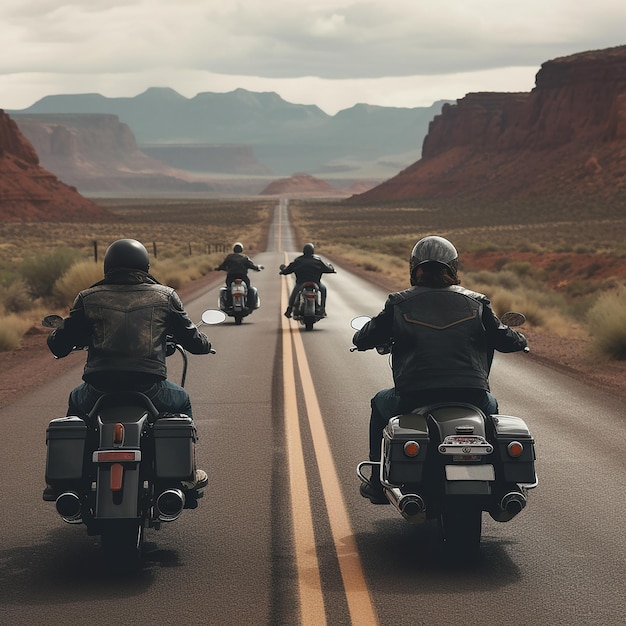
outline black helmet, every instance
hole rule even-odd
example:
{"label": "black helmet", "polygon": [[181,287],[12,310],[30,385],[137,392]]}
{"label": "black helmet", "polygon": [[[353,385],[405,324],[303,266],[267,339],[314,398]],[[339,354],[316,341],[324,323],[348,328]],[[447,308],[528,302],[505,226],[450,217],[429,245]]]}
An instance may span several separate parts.
{"label": "black helmet", "polygon": [[236,253],[242,253],[243,251],[243,246],[240,242],[236,242],[233,246],[233,252]]}
{"label": "black helmet", "polygon": [[456,249],[447,239],[437,236],[429,236],[422,239],[416,243],[412,251],[410,261],[410,276],[412,281],[414,277],[414,272],[417,267],[429,263],[436,263],[446,267],[453,278],[456,278],[458,267],[458,254]]}
{"label": "black helmet", "polygon": [[308,243],[304,245],[303,250],[303,254],[307,256],[312,256],[314,253],[314,246],[312,243]]}
{"label": "black helmet", "polygon": [[135,269],[147,272],[149,267],[149,256],[147,250],[139,241],[132,239],[121,239],[114,242],[107,248],[104,258],[104,272],[105,274],[111,270],[119,268]]}

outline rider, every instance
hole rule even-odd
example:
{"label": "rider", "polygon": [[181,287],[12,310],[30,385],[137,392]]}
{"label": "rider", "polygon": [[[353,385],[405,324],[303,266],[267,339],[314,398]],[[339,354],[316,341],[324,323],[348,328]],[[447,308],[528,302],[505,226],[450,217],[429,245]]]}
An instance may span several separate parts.
{"label": "rider", "polygon": [[[359,351],[387,345],[391,347],[394,388],[380,390],[372,399],[369,435],[370,461],[380,461],[382,432],[391,417],[431,403],[446,401],[466,402],[479,407],[487,414],[496,414],[499,408],[495,397],[490,393],[488,379],[494,351],[511,352],[523,350],[527,344],[525,336],[501,323],[492,310],[490,300],[484,295],[461,287],[457,274],[458,254],[452,243],[442,237],[428,236],[417,242],[412,251],[410,261],[410,289],[390,294],[382,311],[353,336],[353,343]],[[387,503],[381,487],[378,472],[372,472],[370,484],[361,484],[360,494],[377,504]]]}
{"label": "rider", "polygon": [[233,252],[226,256],[220,266],[216,268],[219,271],[226,271],[226,286],[230,291],[230,285],[235,279],[240,278],[246,283],[248,290],[250,290],[250,280],[248,276],[248,268],[256,271],[260,271],[264,268],[255,264],[248,256],[243,254],[243,246],[240,242],[236,242],[233,246]]}
{"label": "rider", "polygon": [[[68,415],[85,415],[89,413],[100,396],[107,392],[123,390],[136,390],[145,393],[160,412],[192,415],[190,397],[185,389],[167,379],[166,354],[166,340],[169,336],[192,354],[208,354],[212,344],[190,319],[179,297],[173,288],[162,285],[149,274],[149,258],[147,250],[140,242],[133,239],[119,239],[107,248],[104,259],[104,278],[89,288],[79,292],[64,323],[48,336],[47,343],[50,350],[57,358],[67,356],[75,346],[88,347],[88,353],[83,375],[84,382],[70,392]],[[188,488],[202,489],[208,482],[206,472],[196,469],[195,480],[184,484]]]}
{"label": "rider", "polygon": [[325,307],[327,292],[326,286],[322,284],[321,279],[322,274],[329,273],[337,273],[332,265],[325,262],[317,255],[314,254],[314,244],[308,243],[303,246],[303,254],[295,258],[288,266],[280,265],[280,275],[286,275],[294,272],[296,277],[296,282],[289,298],[288,306],[284,314],[287,318],[291,318],[297,295],[302,288],[304,283],[309,282],[314,282],[319,286],[321,294],[321,305],[320,316],[326,317]]}

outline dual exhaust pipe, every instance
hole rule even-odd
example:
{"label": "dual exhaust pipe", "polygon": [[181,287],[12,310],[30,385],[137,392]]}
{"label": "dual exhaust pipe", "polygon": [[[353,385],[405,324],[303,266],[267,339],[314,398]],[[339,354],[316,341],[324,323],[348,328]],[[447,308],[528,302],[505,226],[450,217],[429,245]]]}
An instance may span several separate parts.
{"label": "dual exhaust pipe", "polygon": [[[181,515],[185,505],[185,496],[181,489],[172,489],[164,490],[157,498],[155,503],[158,516],[161,521],[169,522],[174,521]],[[74,492],[69,491],[63,493],[57,497],[55,504],[57,512],[66,523],[73,524],[77,524],[82,522],[82,503],[78,494]]]}
{"label": "dual exhaust pipe", "polygon": [[500,500],[498,508],[489,512],[491,516],[495,521],[502,522],[506,522],[510,520],[522,511],[526,507],[527,501],[525,494],[520,491],[512,491],[505,494]]}

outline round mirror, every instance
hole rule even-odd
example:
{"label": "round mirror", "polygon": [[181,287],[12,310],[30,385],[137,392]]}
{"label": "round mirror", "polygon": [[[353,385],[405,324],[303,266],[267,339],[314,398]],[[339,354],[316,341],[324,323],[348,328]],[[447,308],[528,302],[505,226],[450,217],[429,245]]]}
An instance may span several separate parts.
{"label": "round mirror", "polygon": [[500,319],[502,323],[510,327],[521,326],[526,322],[526,318],[524,314],[517,312],[507,312],[502,315]]}
{"label": "round mirror", "polygon": [[203,324],[213,325],[220,324],[226,320],[226,315],[222,311],[210,309],[203,312],[201,317]]}
{"label": "round mirror", "polygon": [[364,325],[372,319],[368,316],[359,316],[351,320],[351,326],[354,330],[358,330],[362,329]]}
{"label": "round mirror", "polygon": [[53,328],[55,329],[60,327],[63,323],[63,319],[61,316],[54,314],[45,316],[42,320],[42,326],[49,328]]}

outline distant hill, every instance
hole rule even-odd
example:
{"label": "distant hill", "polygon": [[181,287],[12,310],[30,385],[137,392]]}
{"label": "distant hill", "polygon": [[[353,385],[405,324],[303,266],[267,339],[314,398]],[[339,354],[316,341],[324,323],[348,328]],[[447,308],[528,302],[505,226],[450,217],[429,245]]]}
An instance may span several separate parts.
{"label": "distant hill", "polygon": [[9,112],[18,119],[25,114],[113,114],[133,132],[139,148],[173,166],[190,171],[206,173],[212,162],[206,159],[208,146],[249,146],[252,158],[258,161],[255,172],[282,176],[300,172],[315,174],[323,173],[327,179],[335,175],[357,179],[365,177],[385,179],[420,157],[420,147],[430,122],[440,111],[444,100],[429,107],[404,108],[384,107],[359,104],[330,116],[316,106],[289,103],[274,93],[258,93],[240,89],[227,93],[201,93],[189,99],[168,88],[152,88],[139,95],[127,98],[108,98],[98,94],[52,95],[43,98],[27,109]]}
{"label": "distant hill", "polygon": [[422,158],[390,179],[351,199],[356,202],[388,202],[409,200],[433,205],[452,201],[477,208],[489,204],[503,214],[509,202],[518,207],[525,203],[549,208],[556,201],[570,205],[573,216],[577,207],[597,208],[599,214],[623,215],[626,208],[626,45],[613,48],[580,53],[544,62],[536,77],[536,87],[529,93],[470,93],[453,105],[446,103],[432,122],[424,140]]}

